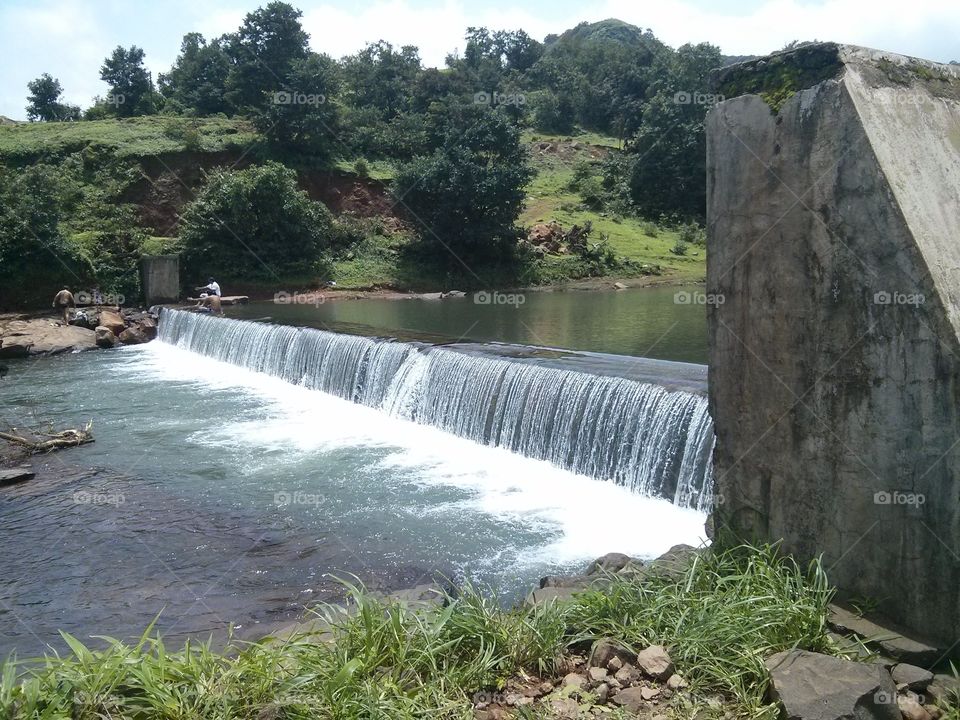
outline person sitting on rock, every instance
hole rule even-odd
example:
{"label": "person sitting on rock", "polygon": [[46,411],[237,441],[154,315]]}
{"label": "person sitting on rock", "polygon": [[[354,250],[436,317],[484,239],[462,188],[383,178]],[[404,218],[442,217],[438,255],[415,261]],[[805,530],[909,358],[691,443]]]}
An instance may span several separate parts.
{"label": "person sitting on rock", "polygon": [[212,277],[208,279],[208,284],[205,286],[196,288],[197,291],[205,292],[209,295],[214,295],[221,298],[221,289],[218,283]]}
{"label": "person sitting on rock", "polygon": [[59,310],[62,314],[62,320],[65,325],[69,324],[70,314],[70,310],[75,307],[75,298],[66,285],[55,297],[52,305],[54,309]]}
{"label": "person sitting on rock", "polygon": [[196,307],[199,312],[207,312],[214,314],[223,315],[221,299],[218,295],[211,294],[201,297]]}

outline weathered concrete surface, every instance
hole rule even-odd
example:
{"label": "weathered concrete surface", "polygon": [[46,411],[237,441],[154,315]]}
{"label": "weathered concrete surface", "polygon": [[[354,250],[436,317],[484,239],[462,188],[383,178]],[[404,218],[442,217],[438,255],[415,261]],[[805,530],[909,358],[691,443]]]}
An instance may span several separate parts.
{"label": "weathered concrete surface", "polygon": [[[784,548],[804,559],[822,554],[829,578],[847,592],[876,599],[885,615],[947,648],[960,636],[960,219],[960,69],[849,46],[824,44],[720,73],[718,91],[728,96],[708,118],[708,291],[723,294],[724,302],[709,305],[710,407],[716,429],[717,530],[784,541]],[[731,90],[760,93],[777,106],[794,78],[803,77],[802,89],[773,111],[759,94],[731,97]],[[751,72],[760,79],[750,90]]]}
{"label": "weathered concrete surface", "polygon": [[151,306],[155,304],[178,302],[180,295],[179,257],[175,255],[167,256],[154,256],[142,258],[140,264],[142,285],[147,306]]}

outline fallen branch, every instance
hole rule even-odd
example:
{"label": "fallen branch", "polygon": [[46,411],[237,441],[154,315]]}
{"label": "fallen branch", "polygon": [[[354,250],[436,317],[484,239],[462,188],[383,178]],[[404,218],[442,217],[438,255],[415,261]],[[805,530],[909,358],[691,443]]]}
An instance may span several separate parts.
{"label": "fallen branch", "polygon": [[43,453],[67,447],[73,447],[93,442],[92,427],[91,421],[82,429],[70,429],[55,433],[45,433],[41,435],[47,439],[35,440],[12,433],[0,432],[0,438],[9,442],[25,448],[32,453]]}

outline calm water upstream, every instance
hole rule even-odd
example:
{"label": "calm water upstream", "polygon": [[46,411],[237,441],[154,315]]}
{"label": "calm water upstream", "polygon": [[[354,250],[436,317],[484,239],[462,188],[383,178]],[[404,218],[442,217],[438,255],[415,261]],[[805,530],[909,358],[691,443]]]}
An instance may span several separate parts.
{"label": "calm water upstream", "polygon": [[[172,637],[222,635],[230,625],[241,636],[254,637],[298,615],[306,604],[339,596],[337,578],[355,575],[373,587],[406,587],[441,575],[491,586],[505,600],[517,598],[543,574],[575,568],[612,549],[650,558],[679,542],[697,542],[702,535],[703,514],[499,448],[485,446],[425,425],[168,344],[157,342],[115,351],[9,362],[9,374],[0,381],[0,422],[18,427],[94,423],[96,443],[47,457],[48,477],[0,492],[0,598],[0,656],[15,649],[21,658],[62,646],[58,628],[88,639],[95,634],[132,638],[159,614],[158,629]],[[439,333],[479,311],[468,301],[332,302],[319,310],[340,315],[326,320],[383,328],[395,316],[397,329]],[[538,294],[543,343],[557,346],[599,336],[599,304],[575,323],[576,303],[621,303],[630,293]],[[496,308],[482,331],[493,333],[498,323],[518,334],[534,318],[522,309]],[[666,335],[680,360],[698,358],[692,339],[671,330]],[[628,337],[631,300],[611,320],[610,337]],[[653,334],[654,317],[678,313],[669,292],[669,308],[648,308],[639,324]],[[696,321],[691,312],[675,325],[691,333]],[[504,332],[503,339],[537,340]]]}
{"label": "calm water upstream", "polygon": [[270,316],[276,322],[349,331],[428,334],[481,341],[494,341],[576,349],[706,364],[706,307],[696,302],[703,294],[702,286],[641,288],[613,291],[530,292],[524,295],[522,304],[484,304],[476,302],[472,293],[463,298],[440,300],[407,299],[397,300],[332,301],[317,305],[258,303],[226,309],[230,317],[254,319]]}

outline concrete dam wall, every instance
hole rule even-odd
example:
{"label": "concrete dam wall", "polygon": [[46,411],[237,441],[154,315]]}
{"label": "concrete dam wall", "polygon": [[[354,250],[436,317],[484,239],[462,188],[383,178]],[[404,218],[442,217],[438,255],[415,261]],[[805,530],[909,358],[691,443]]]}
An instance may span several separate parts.
{"label": "concrete dam wall", "polygon": [[871,598],[885,616],[947,648],[960,637],[960,68],[851,46],[815,44],[718,71],[715,90],[726,97],[708,117],[708,292],[723,294],[724,302],[709,307],[709,400],[716,431],[717,530],[784,542],[784,549],[803,560],[822,554],[829,578],[847,595]]}

